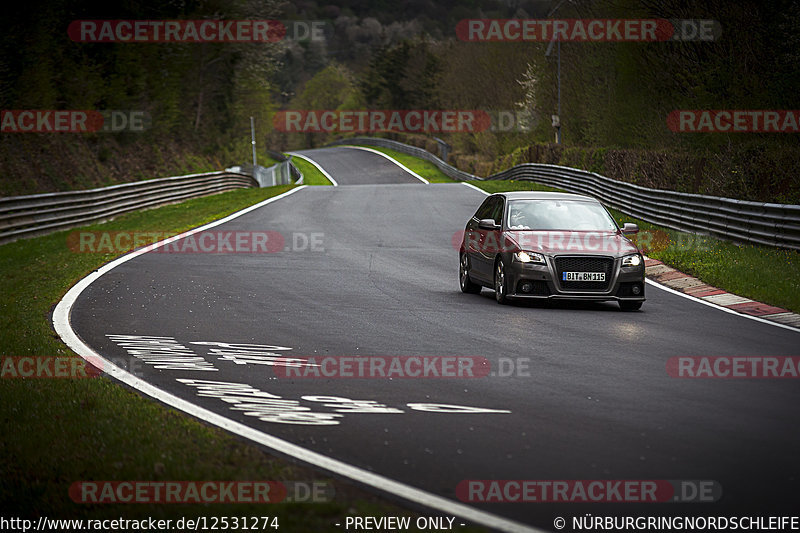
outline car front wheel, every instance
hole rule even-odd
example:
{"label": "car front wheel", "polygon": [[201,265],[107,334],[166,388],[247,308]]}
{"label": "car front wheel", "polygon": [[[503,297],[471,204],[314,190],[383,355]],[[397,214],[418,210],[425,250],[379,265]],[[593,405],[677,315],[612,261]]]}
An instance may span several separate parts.
{"label": "car front wheel", "polygon": [[644,302],[638,301],[622,301],[622,300],[618,302],[621,310],[626,311],[634,311],[639,310],[642,306]]}
{"label": "car front wheel", "polygon": [[499,304],[504,304],[508,303],[507,292],[507,281],[505,273],[504,261],[501,258],[496,261],[494,280],[494,284],[496,300]]}
{"label": "car front wheel", "polygon": [[461,291],[465,293],[476,294],[481,292],[482,286],[471,281],[469,274],[469,261],[468,256],[464,253],[460,253],[459,279]]}

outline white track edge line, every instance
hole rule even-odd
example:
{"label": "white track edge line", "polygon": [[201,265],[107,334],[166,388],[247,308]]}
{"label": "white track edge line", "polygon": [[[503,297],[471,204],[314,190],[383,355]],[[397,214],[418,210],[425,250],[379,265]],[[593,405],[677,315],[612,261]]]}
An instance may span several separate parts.
{"label": "white track edge line", "polygon": [[304,155],[300,154],[296,152],[287,152],[287,154],[294,156],[299,157],[307,161],[317,168],[331,183],[334,186],[338,186],[337,181],[326,171],[316,162],[310,158]]}
{"label": "white track edge line", "polygon": [[452,514],[490,528],[508,532],[546,533],[541,530],[464,505],[309,450],[227,418],[167,392],[137,377],[109,361],[82,341],[72,328],[70,320],[72,308],[80,294],[97,279],[117,266],[156,248],[193,234],[221,224],[308,187],[304,185],[244,209],[221,219],[134,251],[116,259],[89,274],[71,287],[57,305],[53,313],[53,324],[57,333],[69,348],[91,364],[101,361],[105,373],[143,393],[199,419],[302,461],[376,488],[404,499],[447,514]]}
{"label": "white track edge line", "polygon": [[459,182],[463,185],[470,188],[475,190],[487,196],[488,196],[492,193],[488,193],[488,192],[483,190],[476,186],[469,183],[463,182]]}
{"label": "white track edge line", "polygon": [[429,180],[421,176],[415,172],[411,170],[401,163],[387,154],[371,148],[353,145],[340,145],[336,147],[342,147],[346,148],[357,149],[367,151],[381,156],[398,166],[405,171],[421,181],[426,184],[430,184]]}
{"label": "white track edge line", "polygon": [[[663,290],[691,300],[735,315],[754,320],[770,325],[786,329],[795,332],[800,332],[800,328],[793,327],[788,325],[751,315],[744,314],[717,304],[703,300],[700,298],[689,295],[673,289],[648,278],[645,278],[645,282],[653,286]],[[469,183],[461,182],[464,185],[487,195],[491,194]]]}
{"label": "white track edge line", "polygon": [[798,333],[800,329],[791,326],[752,315],[745,314],[729,308],[702,299],[676,290],[650,279],[646,278],[646,283],[665,291],[685,298],[695,302],[715,308],[725,312],[733,314],[742,317],[785,329]]}

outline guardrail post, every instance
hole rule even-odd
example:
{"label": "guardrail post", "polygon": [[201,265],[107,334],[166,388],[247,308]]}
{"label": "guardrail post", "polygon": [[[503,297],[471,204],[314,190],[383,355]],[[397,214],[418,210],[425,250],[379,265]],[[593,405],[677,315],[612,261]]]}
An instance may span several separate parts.
{"label": "guardrail post", "polygon": [[441,160],[447,163],[449,154],[451,147],[450,145],[440,138],[434,137],[434,139],[437,143],[439,147],[439,156]]}

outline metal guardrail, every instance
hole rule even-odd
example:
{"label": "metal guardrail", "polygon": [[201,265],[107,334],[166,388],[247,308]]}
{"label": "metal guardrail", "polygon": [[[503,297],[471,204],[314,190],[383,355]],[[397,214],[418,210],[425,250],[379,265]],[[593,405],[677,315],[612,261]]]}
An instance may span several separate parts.
{"label": "metal guardrail", "polygon": [[291,155],[290,157],[289,166],[289,170],[292,178],[295,180],[295,184],[299,185],[303,184],[304,176],[302,172],[291,162]]}
{"label": "metal guardrail", "polygon": [[706,234],[728,240],[760,244],[800,250],[800,205],[766,203],[648,188],[624,182],[617,181],[595,173],[572,168],[553,165],[525,163],[486,178],[490,180],[526,180],[572,192],[593,196],[609,206],[645,221],[677,230],[700,234]]}
{"label": "metal guardrail", "polygon": [[279,172],[282,180],[286,180],[288,181],[280,181],[275,184],[290,184],[289,179],[294,179],[296,184],[303,184],[303,173],[292,163],[292,156],[283,153],[278,151],[266,150],[269,156],[280,162],[276,166],[280,165],[280,169],[275,172]]}
{"label": "metal guardrail", "polygon": [[226,171],[147,180],[81,191],[73,191],[0,198],[0,244],[108,219],[119,214],[139,209],[234,189],[258,186],[257,182],[252,176]]}
{"label": "metal guardrail", "polygon": [[244,164],[244,165],[232,167],[226,170],[244,173],[252,176],[257,182],[259,187],[266,187],[289,184],[292,182],[293,174],[291,170],[293,166],[288,158],[287,159],[269,167],[264,167],[260,165]]}
{"label": "metal guardrail", "polygon": [[644,221],[681,231],[714,236],[727,240],[800,250],[800,205],[766,203],[648,188],[616,180],[591,172],[564,166],[530,163],[522,164],[484,178],[458,170],[423,149],[386,139],[358,137],[336,141],[331,145],[364,144],[389,148],[431,161],[447,175],[455,180],[527,180],[571,192],[593,196],[607,205]]}
{"label": "metal guardrail", "polygon": [[285,161],[291,158],[291,156],[289,156],[279,151],[276,151],[268,149],[267,148],[266,152],[271,158],[281,162]]}

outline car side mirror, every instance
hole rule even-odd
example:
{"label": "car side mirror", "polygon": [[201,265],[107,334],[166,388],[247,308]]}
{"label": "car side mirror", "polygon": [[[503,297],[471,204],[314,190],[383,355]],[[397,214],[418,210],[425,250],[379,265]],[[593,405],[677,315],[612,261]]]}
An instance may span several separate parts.
{"label": "car side mirror", "polygon": [[493,219],[481,219],[478,223],[478,228],[486,230],[499,230],[500,226],[496,224]]}
{"label": "car side mirror", "polygon": [[635,234],[639,232],[639,229],[637,224],[633,223],[625,223],[622,229],[621,230],[623,234]]}

